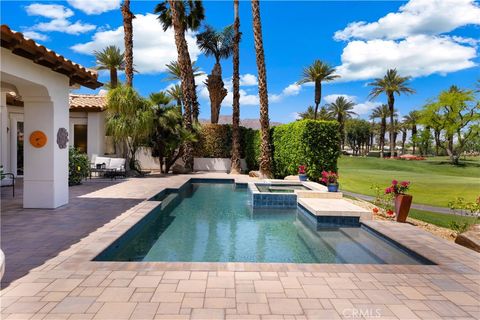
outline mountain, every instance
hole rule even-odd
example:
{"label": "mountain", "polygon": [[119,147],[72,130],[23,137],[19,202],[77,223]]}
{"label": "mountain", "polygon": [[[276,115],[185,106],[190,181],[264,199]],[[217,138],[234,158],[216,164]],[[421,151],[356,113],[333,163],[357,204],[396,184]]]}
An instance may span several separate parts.
{"label": "mountain", "polygon": [[[259,119],[241,119],[240,122],[240,126],[257,130],[260,129],[260,124]],[[219,124],[230,124],[232,123],[232,119],[231,115],[220,115],[219,120]],[[271,127],[276,126],[283,124],[284,123],[270,121],[270,125]],[[203,124],[209,124],[211,120],[203,119],[199,119],[199,122]]]}

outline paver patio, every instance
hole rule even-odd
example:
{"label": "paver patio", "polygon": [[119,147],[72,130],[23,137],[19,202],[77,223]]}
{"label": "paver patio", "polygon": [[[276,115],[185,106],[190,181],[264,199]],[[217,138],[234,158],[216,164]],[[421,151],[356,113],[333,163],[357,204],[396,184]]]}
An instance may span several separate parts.
{"label": "paver patio", "polygon": [[[353,319],[357,318],[388,319],[480,319],[480,254],[434,236],[411,225],[376,221],[365,222],[371,227],[431,260],[438,265],[372,265],[252,263],[108,262],[91,262],[95,256],[149,212],[157,204],[145,200],[167,187],[179,187],[192,176],[177,176],[124,180],[116,184],[109,182],[90,182],[78,187],[70,188],[71,200],[69,205],[56,210],[22,210],[18,199],[11,202],[6,194],[2,199],[2,248],[6,251],[7,279],[13,280],[1,293],[2,319],[270,319]],[[196,174],[196,177],[233,177],[223,174]],[[248,181],[249,177],[237,176],[239,180]],[[17,278],[28,269],[32,269],[27,275]],[[11,270],[12,264],[21,271]]]}

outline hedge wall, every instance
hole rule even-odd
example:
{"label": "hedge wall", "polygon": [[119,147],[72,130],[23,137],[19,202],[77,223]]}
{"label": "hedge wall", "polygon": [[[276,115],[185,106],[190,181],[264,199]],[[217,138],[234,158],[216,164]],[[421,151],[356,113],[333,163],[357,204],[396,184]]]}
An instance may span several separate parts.
{"label": "hedge wall", "polygon": [[[232,144],[232,125],[208,124],[201,125],[200,133],[198,141],[195,145],[194,156],[196,157],[211,158],[231,158]],[[258,164],[260,137],[259,132],[256,130],[240,127],[241,158],[245,158],[248,166],[249,170],[253,170],[258,169]]]}
{"label": "hedge wall", "polygon": [[321,177],[322,170],[330,170],[337,171],[337,160],[340,154],[339,141],[339,130],[338,123],[334,121],[301,120],[288,124],[278,126],[273,128],[272,139],[274,166],[274,174],[276,178],[282,178],[288,175],[297,175],[299,165],[306,165],[307,169],[307,174],[310,179],[316,181]]}

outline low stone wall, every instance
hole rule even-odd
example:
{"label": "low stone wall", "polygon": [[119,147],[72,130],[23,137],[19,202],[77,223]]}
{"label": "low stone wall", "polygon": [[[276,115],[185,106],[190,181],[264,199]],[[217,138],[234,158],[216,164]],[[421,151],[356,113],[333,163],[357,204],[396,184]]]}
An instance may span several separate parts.
{"label": "low stone wall", "polygon": [[[221,172],[229,172],[231,167],[231,160],[227,158],[194,158],[194,171]],[[241,167],[242,171],[246,171],[247,167],[245,159],[241,159]]]}

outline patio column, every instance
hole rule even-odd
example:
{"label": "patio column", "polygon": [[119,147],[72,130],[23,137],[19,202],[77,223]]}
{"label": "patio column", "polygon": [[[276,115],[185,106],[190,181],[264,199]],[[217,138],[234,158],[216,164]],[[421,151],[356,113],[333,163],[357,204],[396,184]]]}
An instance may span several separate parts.
{"label": "patio column", "polygon": [[[68,203],[68,148],[60,149],[56,141],[59,128],[69,128],[68,94],[67,90],[62,90],[66,92],[49,92],[51,96],[23,96],[24,104],[24,130],[25,134],[24,153],[24,208],[56,208]],[[47,137],[47,142],[43,147],[39,148],[33,146],[30,142],[30,137],[33,131],[42,131]]]}
{"label": "patio column", "polygon": [[9,144],[8,133],[9,124],[8,113],[6,105],[6,94],[8,93],[2,90],[0,100],[0,131],[1,129],[0,136],[0,164],[3,165],[4,172],[10,172],[9,159],[8,148]]}

